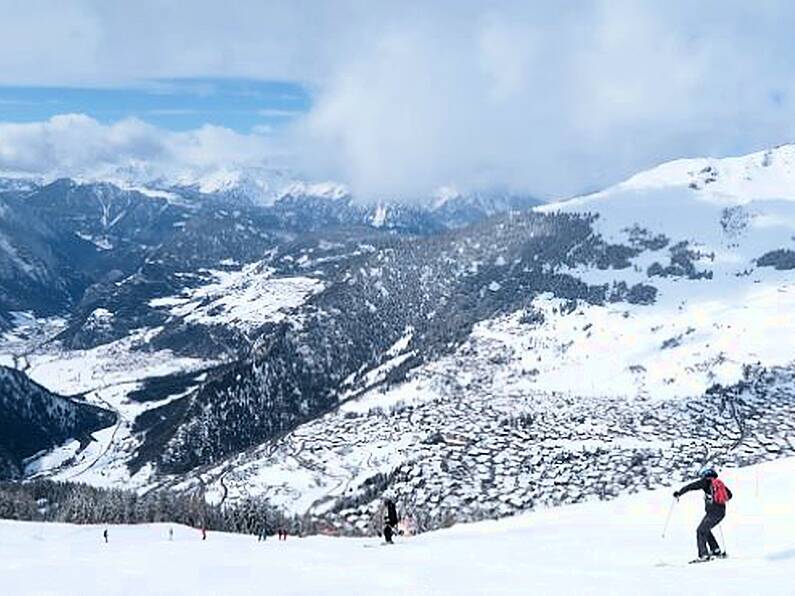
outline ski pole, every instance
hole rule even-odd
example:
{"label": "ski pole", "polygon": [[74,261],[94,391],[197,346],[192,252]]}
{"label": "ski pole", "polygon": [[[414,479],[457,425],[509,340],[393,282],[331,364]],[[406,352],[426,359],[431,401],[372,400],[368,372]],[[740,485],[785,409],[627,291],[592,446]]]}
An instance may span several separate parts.
{"label": "ski pole", "polygon": [[676,504],[677,500],[678,499],[674,498],[671,503],[666,519],[665,525],[662,534],[662,538],[664,539],[667,531],[673,510],[675,504]]}
{"label": "ski pole", "polygon": [[722,526],[720,524],[719,529],[721,536],[721,541],[723,544],[723,552],[727,554],[727,550],[725,538]]}

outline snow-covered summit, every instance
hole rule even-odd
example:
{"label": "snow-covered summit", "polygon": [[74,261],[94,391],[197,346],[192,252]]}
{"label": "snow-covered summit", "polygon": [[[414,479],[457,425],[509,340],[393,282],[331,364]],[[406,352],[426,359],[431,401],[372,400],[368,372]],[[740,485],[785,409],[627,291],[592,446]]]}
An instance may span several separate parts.
{"label": "snow-covered summit", "polygon": [[463,195],[458,189],[452,186],[441,186],[435,190],[432,196],[434,200],[433,205],[433,209],[438,209],[448,202],[459,198]]}
{"label": "snow-covered summit", "polygon": [[627,188],[649,188],[657,186],[686,185],[692,190],[705,192],[714,196],[729,200],[733,199],[741,203],[756,199],[795,199],[795,145],[789,144],[743,156],[719,159],[709,158],[682,160],[671,162],[632,177],[620,186]]}
{"label": "snow-covered summit", "polygon": [[631,191],[647,191],[665,188],[685,187],[706,196],[729,202],[745,203],[751,200],[768,199],[795,199],[795,145],[787,144],[770,149],[736,157],[714,158],[692,158],[670,161],[636,174],[626,180],[599,192],[576,198],[572,202],[585,202],[616,193]]}
{"label": "snow-covered summit", "polygon": [[57,168],[41,173],[0,171],[0,192],[17,191],[34,191],[57,180],[70,180],[79,185],[111,185],[125,191],[134,191],[146,196],[165,199],[171,202],[184,202],[186,198],[218,197],[255,206],[272,207],[280,203],[302,203],[305,207],[323,210],[350,207],[359,212],[358,219],[377,227],[412,227],[405,221],[420,214],[434,221],[422,227],[441,229],[465,226],[501,212],[527,209],[540,203],[529,195],[518,195],[496,188],[464,192],[453,185],[443,186],[429,193],[409,196],[373,196],[358,194],[343,181],[313,178],[286,166],[267,163],[256,164],[236,163],[176,166],[131,158],[124,162],[93,165],[89,168],[81,167]]}
{"label": "snow-covered summit", "polygon": [[672,161],[635,175],[625,181],[595,193],[547,204],[537,209],[542,212],[588,212],[600,214],[595,228],[609,239],[626,238],[628,230],[641,228],[679,240],[689,241],[711,250],[728,249],[742,252],[745,261],[758,257],[770,250],[789,247],[790,239],[795,229],[795,145],[783,145],[775,148],[738,157],[685,159]]}
{"label": "snow-covered summit", "polygon": [[279,191],[279,199],[291,196],[304,196],[316,198],[324,198],[332,200],[346,199],[351,197],[351,191],[346,185],[336,182],[331,181],[319,182],[294,181],[286,185]]}
{"label": "snow-covered summit", "polygon": [[[677,160],[640,173],[600,192],[539,207],[540,212],[592,213],[597,216],[592,228],[608,240],[644,251],[632,260],[632,266],[616,274],[627,284],[639,283],[652,284],[657,290],[654,308],[634,307],[631,317],[599,307],[590,307],[588,341],[581,340],[574,324],[568,332],[565,316],[552,325],[552,317],[548,318],[547,342],[571,336],[582,342],[582,352],[575,358],[573,348],[566,351],[578,371],[588,362],[587,380],[599,388],[608,383],[615,392],[620,378],[626,379],[629,393],[637,389],[631,370],[640,371],[643,389],[655,395],[697,394],[713,383],[737,379],[745,363],[787,364],[793,357],[786,337],[795,327],[786,302],[792,291],[792,258],[795,254],[795,145],[786,145],[740,157]],[[593,271],[583,272],[583,279],[595,282],[615,279],[616,273]],[[602,349],[593,349],[600,328],[605,331]],[[555,388],[561,390],[562,380],[577,377],[561,373],[555,381]],[[665,329],[672,341],[657,337]],[[616,352],[620,357],[601,357]]]}
{"label": "snow-covered summit", "polygon": [[349,195],[349,191],[343,185],[330,182],[318,183],[303,180],[284,168],[263,166],[240,166],[233,164],[216,167],[181,169],[158,168],[147,162],[131,161],[122,165],[100,166],[87,170],[55,170],[39,176],[16,172],[0,172],[0,190],[30,190],[60,179],[70,179],[79,184],[109,184],[124,190],[134,190],[148,196],[167,198],[175,194],[196,193],[208,195],[222,195],[244,199],[257,204],[269,205],[289,194],[338,197]]}
{"label": "snow-covered summit", "polygon": [[0,192],[19,191],[28,191],[43,183],[43,179],[33,178],[27,175],[23,175],[13,172],[2,172],[0,175]]}

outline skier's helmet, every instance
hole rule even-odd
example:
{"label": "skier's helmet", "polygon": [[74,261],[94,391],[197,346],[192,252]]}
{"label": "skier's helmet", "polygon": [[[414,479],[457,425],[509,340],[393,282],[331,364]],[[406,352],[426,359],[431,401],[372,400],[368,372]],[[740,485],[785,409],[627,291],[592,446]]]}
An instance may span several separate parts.
{"label": "skier's helmet", "polygon": [[715,469],[709,466],[704,466],[699,472],[699,478],[717,478],[718,474]]}

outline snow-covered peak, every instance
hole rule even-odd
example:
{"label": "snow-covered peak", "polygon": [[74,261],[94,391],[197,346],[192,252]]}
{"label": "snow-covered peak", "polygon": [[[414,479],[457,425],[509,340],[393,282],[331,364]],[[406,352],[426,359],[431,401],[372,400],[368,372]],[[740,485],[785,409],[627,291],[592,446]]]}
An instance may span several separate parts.
{"label": "snow-covered peak", "polygon": [[15,191],[30,191],[43,182],[41,180],[12,172],[2,172],[0,175],[0,192]]}
{"label": "snow-covered peak", "polygon": [[374,227],[383,227],[383,226],[387,219],[388,213],[388,209],[384,204],[379,204],[371,218],[371,222]]}
{"label": "snow-covered peak", "polygon": [[284,187],[292,183],[293,179],[286,171],[274,168],[240,168],[232,166],[203,171],[182,171],[167,184],[173,188],[189,188],[204,194],[223,194],[245,198],[259,204],[273,204],[282,194]]}
{"label": "snow-covered peak", "polygon": [[625,181],[592,196],[597,196],[617,191],[635,190],[636,191],[685,186],[692,190],[743,203],[755,199],[795,199],[795,145],[790,144],[738,157],[681,159],[665,163],[646,171],[638,173]]}
{"label": "snow-covered peak", "polygon": [[790,247],[790,239],[795,230],[795,145],[783,145],[776,148],[737,157],[686,159],[669,162],[633,176],[627,180],[599,192],[545,205],[537,208],[541,212],[563,211],[596,213],[600,216],[596,227],[607,238],[620,241],[626,237],[625,231],[638,226],[674,239],[693,241],[712,250],[727,244],[742,241],[747,258],[759,257],[767,250]]}
{"label": "snow-covered peak", "polygon": [[336,200],[348,198],[351,196],[351,191],[346,185],[332,181],[318,182],[292,181],[283,186],[279,191],[279,199],[289,197],[304,196],[309,197]]}
{"label": "snow-covered peak", "polygon": [[270,189],[267,180],[248,176],[241,170],[224,168],[198,175],[186,172],[180,175],[175,182],[177,186],[195,187],[202,192],[208,194],[220,192],[227,192],[241,187],[249,187],[265,193]]}
{"label": "snow-covered peak", "polygon": [[462,195],[454,186],[441,186],[433,194],[433,209],[438,209],[450,201],[460,198]]}
{"label": "snow-covered peak", "polygon": [[[554,390],[564,389],[560,380],[578,378],[570,372],[591,369],[579,377],[597,389],[610,385],[615,392],[622,377],[630,394],[640,386],[633,378],[633,369],[641,372],[643,390],[657,396],[697,395],[715,382],[727,384],[740,379],[743,364],[761,362],[767,365],[788,364],[793,357],[786,338],[791,336],[793,319],[783,314],[793,311],[786,301],[792,295],[792,257],[795,246],[795,146],[789,145],[740,157],[678,160],[659,166],[597,193],[537,208],[542,212],[590,213],[597,216],[592,225],[604,240],[640,251],[621,272],[594,270],[580,273],[591,283],[649,284],[657,290],[653,308],[637,308],[626,319],[621,311],[588,307],[589,330],[580,359],[570,369],[554,369]],[[554,306],[548,310],[539,299],[533,307],[546,315],[549,345],[559,341],[580,341],[583,337],[575,319],[563,317],[552,324]],[[606,354],[621,353],[622,362],[610,372],[610,362],[598,360],[603,346],[611,346]],[[567,347],[567,358],[573,358],[577,348]],[[581,394],[589,388],[564,388]],[[599,328],[608,332],[598,342]],[[599,322],[603,314],[609,322]],[[617,331],[626,323],[627,331]],[[651,322],[646,316],[660,317]]]}
{"label": "snow-covered peak", "polygon": [[262,204],[271,204],[284,194],[284,189],[295,182],[295,177],[286,171],[278,168],[228,165],[221,167],[186,169],[166,169],[158,168],[147,162],[131,161],[123,164],[77,171],[54,171],[38,176],[25,176],[15,173],[0,172],[0,191],[33,188],[61,179],[70,179],[79,184],[109,184],[124,190],[134,190],[148,196],[171,199],[185,190],[205,194],[224,194],[238,197]]}

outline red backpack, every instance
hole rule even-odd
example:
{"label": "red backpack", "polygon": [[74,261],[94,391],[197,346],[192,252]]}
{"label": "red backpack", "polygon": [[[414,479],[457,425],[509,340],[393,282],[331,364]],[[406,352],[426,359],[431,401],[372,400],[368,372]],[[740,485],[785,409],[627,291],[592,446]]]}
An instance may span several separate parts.
{"label": "red backpack", "polygon": [[711,490],[713,503],[721,505],[725,505],[730,498],[725,484],[719,478],[713,478],[711,482]]}

